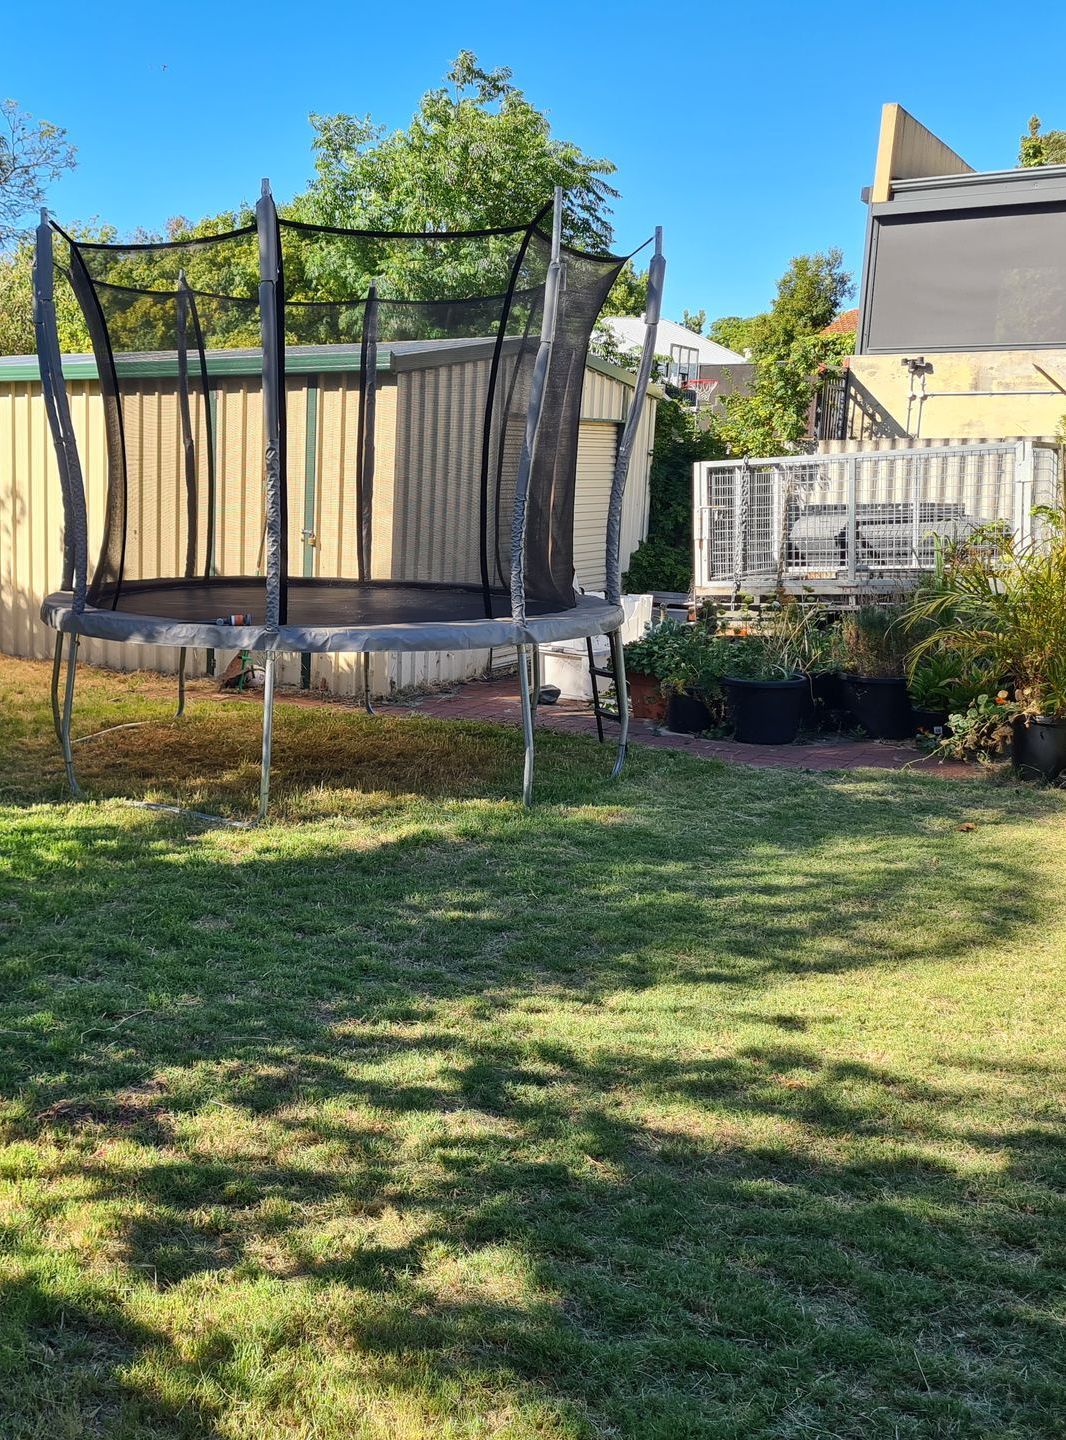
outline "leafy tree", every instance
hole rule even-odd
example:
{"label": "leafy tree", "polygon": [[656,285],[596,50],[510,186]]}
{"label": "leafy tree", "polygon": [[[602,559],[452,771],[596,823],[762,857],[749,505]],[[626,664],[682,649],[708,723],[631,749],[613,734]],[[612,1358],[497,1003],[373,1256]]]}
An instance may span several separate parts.
{"label": "leafy tree", "polygon": [[1059,130],[1042,132],[1040,118],[1034,115],[1030,119],[1027,134],[1021,137],[1018,161],[1021,167],[1039,167],[1049,165],[1066,163],[1066,131]]}
{"label": "leafy tree", "polygon": [[293,218],[351,228],[413,230],[479,229],[525,222],[549,200],[557,184],[567,190],[564,239],[581,248],[604,251],[611,245],[610,203],[619,194],[606,180],[617,168],[608,160],[588,158],[576,144],[552,137],[548,119],[512,82],[510,68],[483,69],[471,51],[463,50],[447,73],[448,86],[426,92],[408,128],[389,134],[368,117],[312,114],[316,177],[288,209]]}
{"label": "leafy tree", "polygon": [[609,295],[604,307],[604,314],[608,316],[642,316],[646,308],[647,300],[648,271],[637,272],[631,260],[627,260],[620,273]]}
{"label": "leafy tree", "polygon": [[[308,187],[280,211],[289,218],[350,228],[458,231],[525,223],[545,205],[558,183],[568,191],[563,234],[576,247],[600,251],[611,247],[610,203],[618,194],[608,181],[615,168],[608,160],[589,158],[574,143],[552,137],[548,119],[513,85],[509,69],[484,70],[470,51],[462,51],[449,70],[446,86],[426,93],[408,127],[389,133],[369,119],[348,115],[312,116],[316,172]],[[428,250],[377,240],[338,244],[290,232],[286,238],[286,281],[294,298],[307,298],[328,288],[338,295],[363,295],[372,278],[397,281],[411,298],[438,298],[506,284],[513,261],[514,241],[504,239],[490,249],[487,267],[484,247],[451,240]],[[186,278],[194,289],[223,294],[255,295],[256,259],[254,243],[189,251]],[[27,312],[29,252],[19,252],[0,272],[0,344],[32,349]],[[166,315],[150,302],[130,307],[121,318],[127,337],[169,348]],[[168,222],[166,239],[179,240],[214,234],[248,222],[248,210],[189,221],[180,217]],[[156,262],[152,256],[130,252],[115,260],[108,278],[120,285],[153,288]],[[248,316],[215,305],[210,344],[251,344]],[[647,281],[628,264],[620,276],[613,308],[620,314],[643,311]],[[324,317],[313,334],[310,316],[303,316],[299,341],[352,338],[330,331]],[[84,331],[64,338],[84,349]]]}
{"label": "leafy tree", "polygon": [[706,322],[706,310],[702,308],[696,312],[691,312],[686,309],[682,311],[681,324],[687,329],[691,330],[697,335],[702,335],[704,326]]}
{"label": "leafy tree", "polygon": [[6,248],[28,233],[36,219],[30,220],[33,211],[43,204],[48,186],[75,166],[75,149],[68,142],[65,130],[46,121],[35,121],[12,99],[0,101],[0,248]]}
{"label": "leafy tree", "polygon": [[808,407],[818,379],[854,348],[854,336],[821,334],[852,292],[852,277],[842,268],[843,256],[838,248],[824,253],[795,257],[778,283],[776,299],[768,312],[746,319],[731,317],[712,326],[712,336],[738,350],[750,349],[756,368],[753,386],[749,394],[734,394],[725,399],[725,416],[716,423],[719,436],[734,454],[769,455],[791,450],[805,436]]}
{"label": "leafy tree", "polygon": [[635,593],[655,590],[688,591],[692,577],[692,466],[696,461],[724,457],[724,447],[714,433],[698,427],[691,409],[674,396],[661,399],[657,409],[655,442],[649,478],[649,533],[634,553],[624,579],[625,589]]}

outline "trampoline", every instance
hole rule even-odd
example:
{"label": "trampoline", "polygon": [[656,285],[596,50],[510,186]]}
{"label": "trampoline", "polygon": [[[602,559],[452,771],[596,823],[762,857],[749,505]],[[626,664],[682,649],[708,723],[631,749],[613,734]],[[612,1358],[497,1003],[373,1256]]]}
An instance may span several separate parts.
{"label": "trampoline", "polygon": [[[627,750],[628,710],[621,639],[620,530],[626,477],[652,365],[665,266],[659,229],[650,266],[645,338],[632,400],[621,431],[605,520],[606,594],[585,596],[574,586],[573,525],[581,394],[591,331],[626,257],[587,254],[562,243],[563,193],[525,225],[475,231],[371,232],[310,225],[279,217],[265,180],[253,225],[193,240],[105,245],[76,240],[43,212],[37,235],[33,306],[43,391],[60,474],[65,523],[63,584],[42,606],[42,618],[57,631],[52,695],[55,724],[72,793],[78,796],[70,730],[81,637],[179,649],[179,714],[183,707],[186,653],[195,648],[262,652],[264,684],[260,820],[268,814],[276,659],[280,653],[350,652],[364,655],[364,701],[370,711],[369,660],[373,652],[516,648],[525,746],[523,800],[531,803],[540,645],[606,634],[619,701],[618,775]],[[107,450],[107,478],[98,552],[90,562],[86,490],[62,372],[55,305],[56,279],[72,288],[88,329],[100,379]],[[316,449],[312,415],[285,365],[295,355],[348,376],[333,401],[347,444]],[[261,458],[252,477],[235,457],[222,415],[237,357],[261,376],[252,425]],[[309,530],[306,477],[312,473],[314,528]]]}

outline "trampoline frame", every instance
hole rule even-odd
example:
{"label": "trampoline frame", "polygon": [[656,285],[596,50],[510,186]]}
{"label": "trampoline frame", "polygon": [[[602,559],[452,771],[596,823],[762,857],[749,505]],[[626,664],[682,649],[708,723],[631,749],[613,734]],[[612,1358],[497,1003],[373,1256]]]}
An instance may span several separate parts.
{"label": "trampoline frame", "polygon": [[[369,656],[373,651],[452,649],[514,644],[517,652],[524,750],[522,801],[528,807],[532,802],[535,756],[535,720],[540,684],[540,644],[607,634],[619,705],[620,731],[612,778],[620,776],[627,752],[629,714],[622,639],[620,547],[622,508],[631,455],[651,375],[665,270],[661,227],[656,227],[649,275],[644,341],[635,385],[616,455],[606,526],[606,594],[603,600],[580,596],[573,609],[527,617],[525,594],[525,544],[529,479],[541,436],[546,386],[565,271],[562,249],[562,188],[554,191],[550,264],[547,273],[540,340],[534,366],[518,468],[512,521],[510,617],[475,621],[438,621],[439,643],[422,632],[413,640],[400,625],[305,627],[285,624],[287,510],[282,445],[280,338],[277,286],[280,273],[278,216],[266,178],[255,210],[259,244],[259,296],[263,357],[263,405],[266,484],[266,625],[249,627],[185,623],[88,606],[87,520],[84,483],[62,368],[54,302],[53,225],[44,209],[37,229],[33,277],[35,329],[44,400],[58,465],[65,518],[62,590],[44,600],[41,618],[57,631],[51,682],[52,713],[72,797],[84,798],[75,773],[71,729],[79,647],[82,635],[133,643],[168,644],[179,647],[177,720],[184,714],[186,653],[192,646],[265,650],[261,770],[257,822],[267,820],[278,652],[346,651],[363,655],[363,704],[370,715]],[[65,635],[69,635],[62,705],[59,698]],[[147,807],[196,814],[168,805]]]}

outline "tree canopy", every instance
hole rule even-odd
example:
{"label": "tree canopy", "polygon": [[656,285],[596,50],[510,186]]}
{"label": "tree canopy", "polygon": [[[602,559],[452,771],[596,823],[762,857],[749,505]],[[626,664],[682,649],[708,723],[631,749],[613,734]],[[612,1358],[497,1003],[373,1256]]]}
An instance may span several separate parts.
{"label": "tree canopy", "polygon": [[48,185],[59,179],[64,172],[74,167],[76,153],[63,129],[47,121],[36,121],[12,99],[0,101],[0,249],[5,249],[26,236],[36,222],[35,210],[43,204]]}
{"label": "tree canopy", "polygon": [[[278,208],[286,218],[347,228],[444,232],[525,224],[549,201],[557,184],[565,188],[564,239],[578,248],[601,251],[612,247],[611,205],[618,193],[609,181],[616,167],[607,159],[587,156],[575,143],[553,136],[548,115],[534,105],[514,83],[509,68],[483,69],[473,52],[464,49],[449,68],[444,85],[424,94],[408,126],[389,133],[368,116],[312,114],[314,173],[305,189]],[[287,280],[293,294],[333,281],[335,294],[363,294],[371,278],[402,280],[405,295],[424,298],[461,291],[466,263],[460,244],[449,247],[447,266],[439,255],[368,242],[359,254],[353,247],[304,244],[295,232],[288,239]],[[34,348],[29,312],[31,248],[22,244],[0,271],[0,348],[8,354]],[[194,290],[254,295],[254,248],[234,248],[210,247],[189,256],[188,279]],[[138,239],[164,238],[177,241],[219,233],[250,221],[252,211],[245,209],[191,221],[181,216],[168,222],[165,236],[138,235]],[[646,279],[628,264],[607,306],[610,313],[639,314],[645,305]],[[133,252],[120,258],[111,279],[134,288],[150,282],[152,260]],[[75,311],[60,316],[63,347],[84,349],[88,341]],[[233,334],[218,333],[214,343],[247,343],[239,317],[232,316]],[[499,255],[504,280],[511,249],[501,241]]]}
{"label": "tree canopy", "polygon": [[728,396],[725,416],[717,422],[718,433],[733,454],[771,455],[790,450],[805,434],[807,411],[818,375],[838,363],[854,346],[854,336],[822,333],[852,292],[852,277],[843,268],[843,253],[836,248],[820,253],[795,257],[778,283],[776,298],[768,311],[752,317],[726,317],[711,324],[710,337],[742,353],[750,350],[756,373],[750,393]]}
{"label": "tree canopy", "polygon": [[1041,120],[1035,115],[1030,118],[1027,133],[1021,137],[1018,162],[1021,167],[1039,167],[1047,165],[1066,163],[1066,131],[1058,130],[1043,132]]}

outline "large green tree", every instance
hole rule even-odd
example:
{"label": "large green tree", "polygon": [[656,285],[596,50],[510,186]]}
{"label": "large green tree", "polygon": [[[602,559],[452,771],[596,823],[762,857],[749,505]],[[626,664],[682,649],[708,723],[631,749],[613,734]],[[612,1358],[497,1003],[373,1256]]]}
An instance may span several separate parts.
{"label": "large green tree", "polygon": [[853,348],[854,336],[823,333],[852,291],[852,278],[843,268],[843,254],[838,248],[826,252],[795,257],[778,283],[776,298],[768,311],[752,317],[725,317],[711,325],[711,337],[743,353],[748,351],[755,365],[755,377],[749,394],[734,394],[726,399],[725,414],[716,424],[718,435],[733,454],[766,456],[790,451],[805,435],[809,402],[821,374],[838,363]]}
{"label": "large green tree", "polygon": [[[514,85],[508,68],[483,69],[472,51],[462,51],[450,67],[445,84],[423,96],[409,126],[390,132],[370,119],[347,114],[313,115],[315,172],[305,189],[279,208],[289,218],[358,229],[458,231],[525,223],[549,201],[556,184],[565,188],[564,234],[569,244],[598,251],[612,247],[611,204],[617,194],[609,179],[615,168],[609,160],[588,157],[575,143],[553,136],[548,118]],[[339,294],[361,295],[372,278],[401,280],[406,295],[429,298],[462,292],[468,270],[472,289],[507,278],[512,247],[505,241],[498,246],[499,274],[484,272],[483,258],[455,241],[431,255],[384,243],[332,245],[289,236],[286,279],[294,296],[307,298],[326,282]],[[0,270],[0,347],[7,353],[32,349],[29,303],[30,249],[23,245]],[[254,295],[254,245],[189,252],[188,280],[195,290]],[[250,218],[246,211],[168,223],[166,239],[178,240],[218,233]],[[633,314],[643,310],[647,279],[628,264],[608,304],[608,313]],[[109,278],[123,286],[151,286],[151,256],[122,256]],[[245,317],[219,310],[213,344],[248,343]],[[122,316],[127,329],[152,327],[153,317],[144,306]],[[84,348],[85,337],[73,315],[62,336],[66,347]],[[161,332],[154,343],[168,343]]]}

